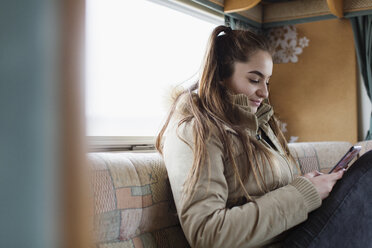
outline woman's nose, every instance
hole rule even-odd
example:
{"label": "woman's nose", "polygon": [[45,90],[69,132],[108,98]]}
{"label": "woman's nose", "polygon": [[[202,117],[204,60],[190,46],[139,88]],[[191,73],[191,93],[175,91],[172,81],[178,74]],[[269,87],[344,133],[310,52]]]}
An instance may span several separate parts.
{"label": "woman's nose", "polygon": [[268,87],[266,83],[261,83],[259,89],[257,91],[257,95],[262,98],[268,98],[269,93],[268,91]]}

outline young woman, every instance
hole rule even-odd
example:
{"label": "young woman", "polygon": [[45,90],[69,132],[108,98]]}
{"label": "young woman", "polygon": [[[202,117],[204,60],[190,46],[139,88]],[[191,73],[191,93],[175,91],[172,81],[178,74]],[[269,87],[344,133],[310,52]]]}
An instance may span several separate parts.
{"label": "young woman", "polygon": [[212,32],[205,57],[200,78],[197,84],[177,95],[168,118],[157,139],[157,148],[164,158],[180,222],[186,237],[192,247],[261,247],[269,245],[280,245],[287,233],[285,231],[305,221],[309,213],[320,207],[322,200],[328,196],[334,185],[343,176],[344,170],[327,175],[315,172],[300,176],[298,167],[290,154],[285,138],[280,130],[272,108],[268,103],[268,87],[273,67],[270,47],[264,38],[249,31],[236,30],[223,26],[218,26]]}

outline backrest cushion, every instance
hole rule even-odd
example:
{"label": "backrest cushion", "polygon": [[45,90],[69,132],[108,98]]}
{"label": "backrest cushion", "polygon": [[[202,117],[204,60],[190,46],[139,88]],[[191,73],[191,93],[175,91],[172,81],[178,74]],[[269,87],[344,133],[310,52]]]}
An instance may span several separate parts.
{"label": "backrest cushion", "polygon": [[[157,153],[89,153],[88,157],[91,170],[91,181],[94,205],[94,231],[97,247],[104,248],[139,247],[189,247],[178,221],[165,166],[161,156]],[[351,146],[349,142],[317,142],[309,143],[289,143],[290,150],[300,168],[302,173],[318,170],[326,173],[333,167]],[[357,143],[363,146],[361,154],[372,149],[372,141]]]}
{"label": "backrest cushion", "polygon": [[160,155],[156,153],[89,153],[88,158],[92,169],[91,174],[91,180],[94,205],[94,235],[96,243],[98,247],[108,247],[189,247],[178,221],[165,167],[162,159]]}
{"label": "backrest cushion", "polygon": [[359,154],[359,156],[361,156],[365,153],[371,150],[372,150],[372,140],[367,140],[369,141],[362,141],[357,143],[356,145],[358,145],[362,146],[362,148]]}
{"label": "backrest cushion", "polygon": [[299,143],[293,143],[289,144],[289,148],[292,155],[295,159],[301,170],[302,174],[316,170],[321,172],[326,173],[337,163],[353,144],[346,142],[301,142]]}

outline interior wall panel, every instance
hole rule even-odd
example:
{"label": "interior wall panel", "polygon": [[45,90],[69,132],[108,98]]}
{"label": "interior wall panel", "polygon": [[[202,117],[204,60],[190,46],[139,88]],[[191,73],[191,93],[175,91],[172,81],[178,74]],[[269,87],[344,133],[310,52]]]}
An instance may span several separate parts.
{"label": "interior wall panel", "polygon": [[351,26],[348,20],[329,20],[295,25],[299,36],[306,36],[309,40],[309,46],[299,55],[297,63],[289,63],[275,64],[272,78],[270,82],[270,99],[275,108],[276,113],[284,123],[287,123],[286,129],[288,130],[285,134],[289,140],[290,136],[297,137],[299,142],[312,141],[348,141],[353,143],[357,141],[357,70],[353,36]]}

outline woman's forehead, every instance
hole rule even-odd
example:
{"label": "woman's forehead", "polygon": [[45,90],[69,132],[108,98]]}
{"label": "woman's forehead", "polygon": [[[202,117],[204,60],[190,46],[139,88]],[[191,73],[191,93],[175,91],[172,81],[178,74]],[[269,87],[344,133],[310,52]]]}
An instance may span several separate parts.
{"label": "woman's forehead", "polygon": [[273,65],[272,59],[270,54],[266,52],[262,51],[260,51],[250,56],[249,61],[247,62],[235,62],[234,65],[234,72],[241,74],[251,73],[263,77],[270,77],[272,73]]}

